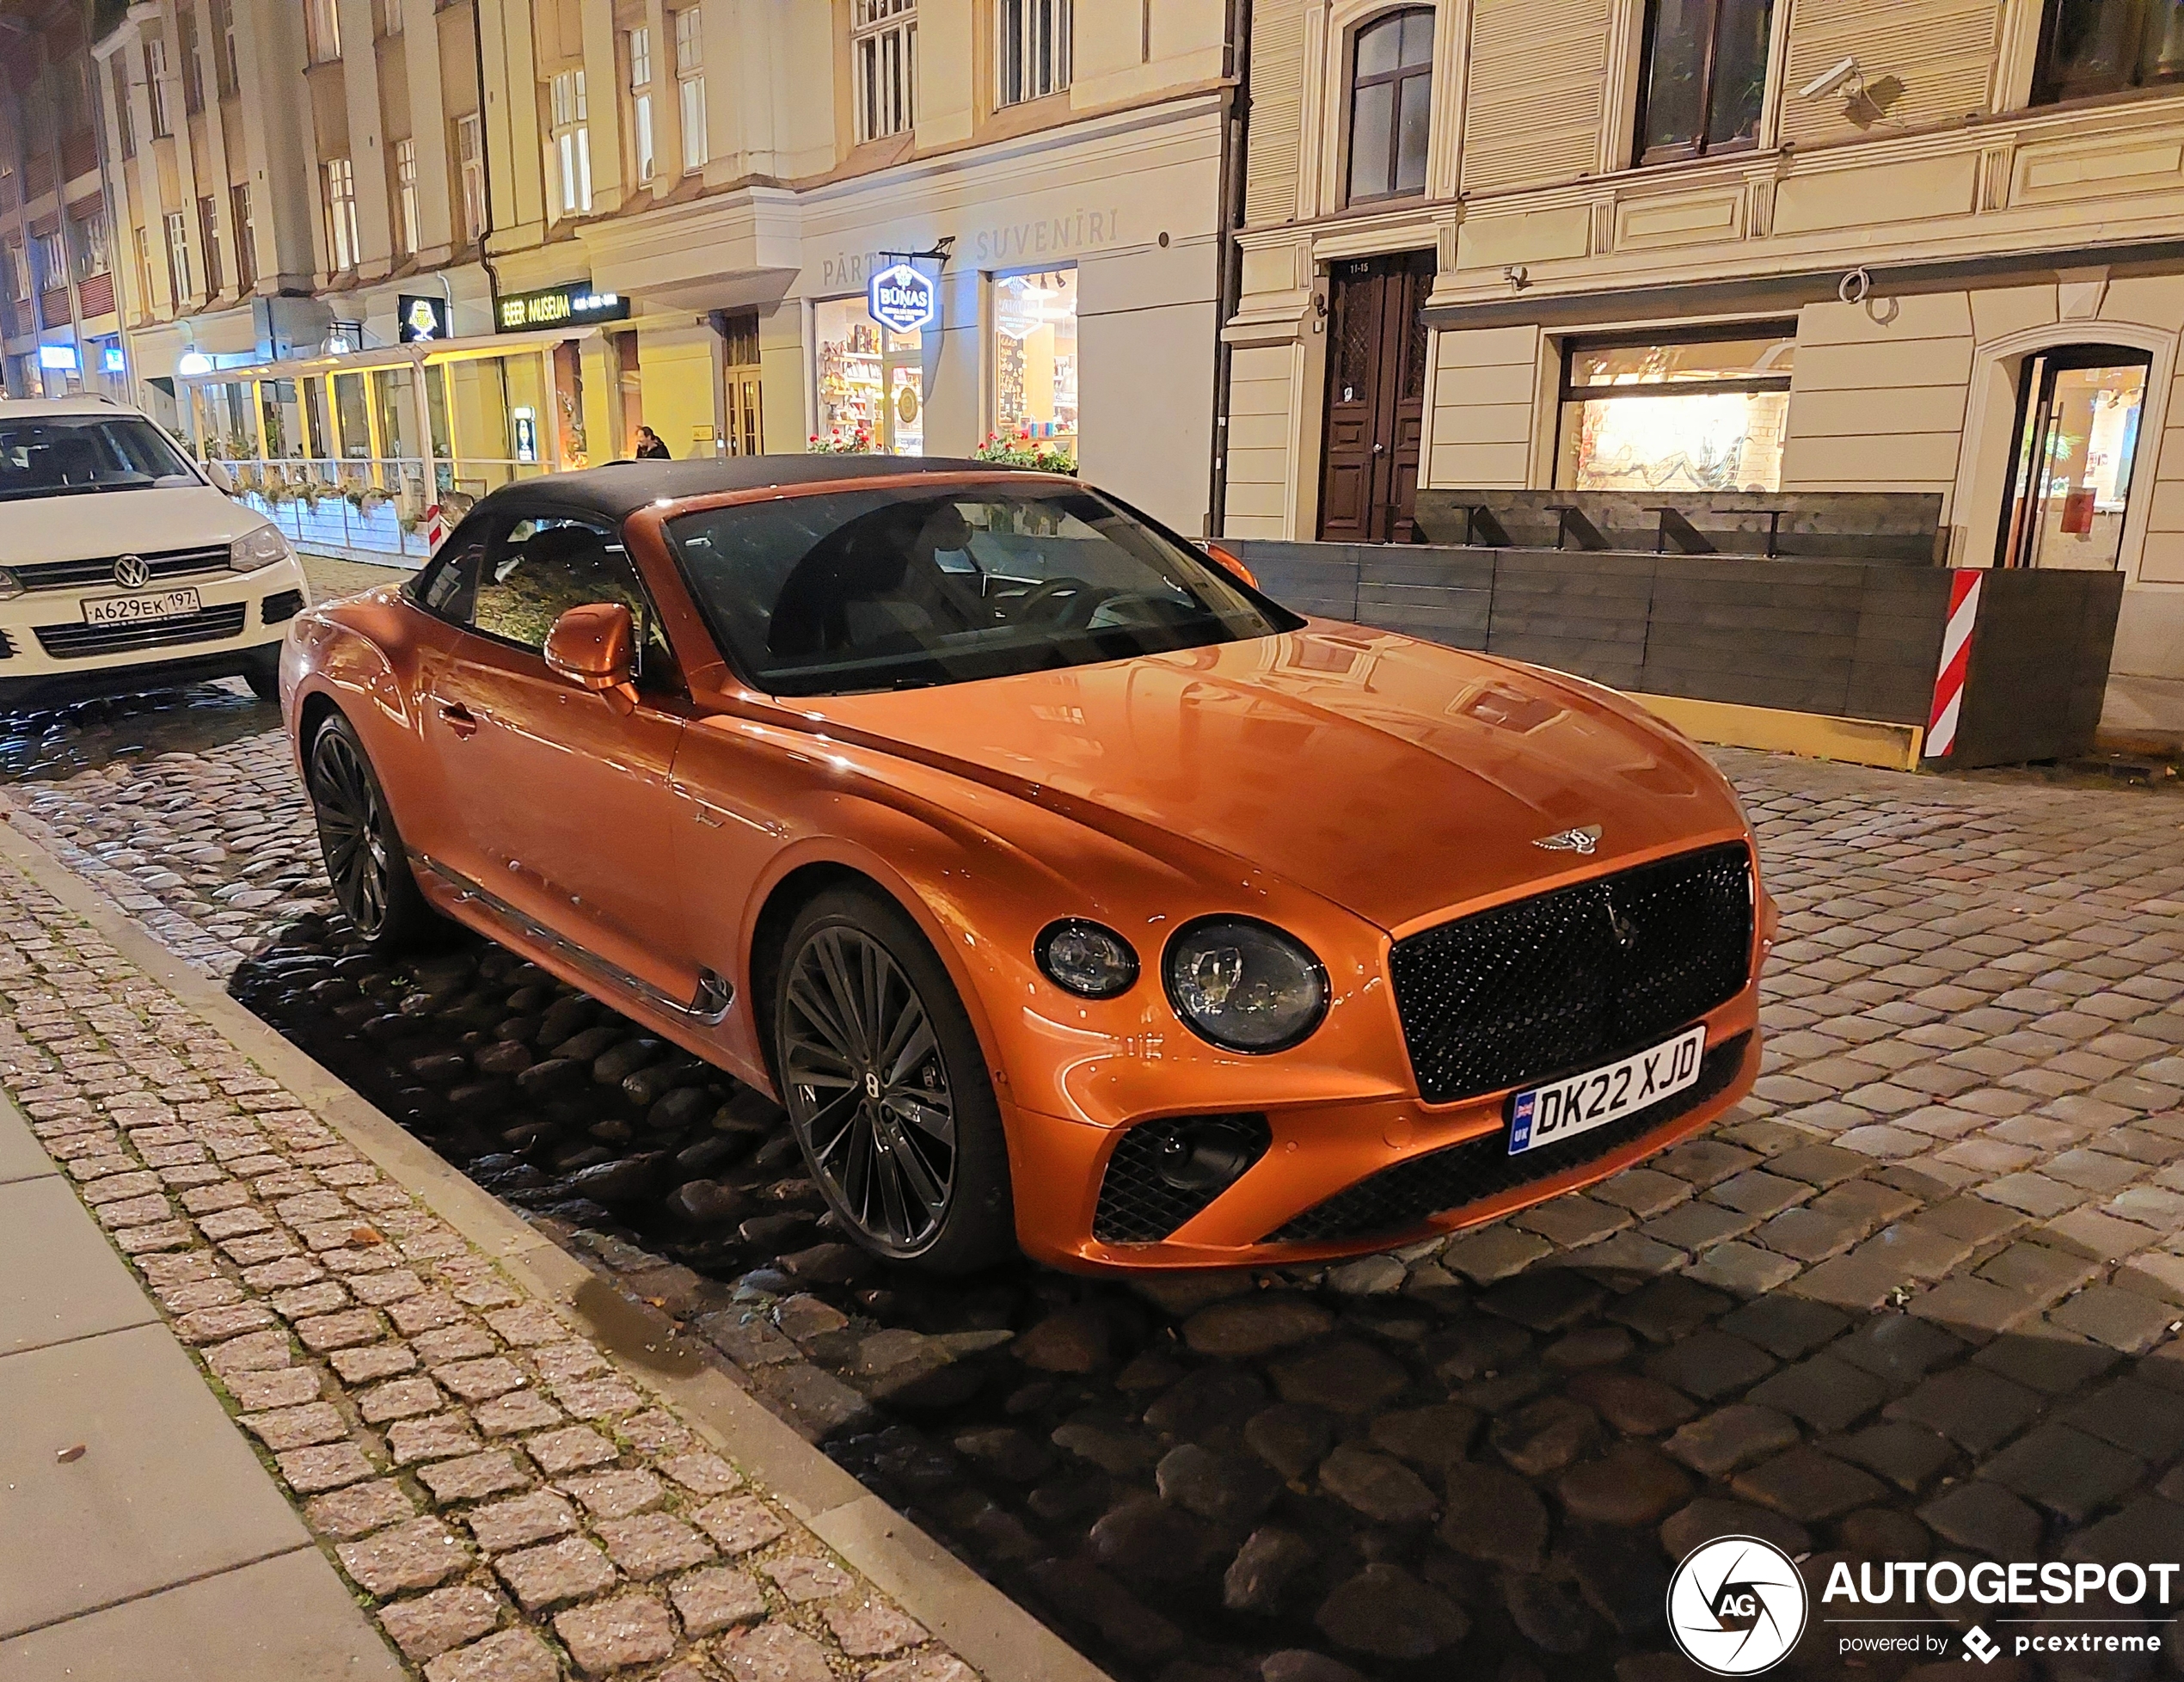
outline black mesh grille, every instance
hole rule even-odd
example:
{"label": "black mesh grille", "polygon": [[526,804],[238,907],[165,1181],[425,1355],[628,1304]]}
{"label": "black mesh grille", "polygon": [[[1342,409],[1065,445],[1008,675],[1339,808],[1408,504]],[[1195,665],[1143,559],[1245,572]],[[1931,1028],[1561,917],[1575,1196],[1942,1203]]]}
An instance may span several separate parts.
{"label": "black mesh grille", "polygon": [[[1131,1128],[1118,1140],[1103,1178],[1093,1225],[1093,1236],[1101,1242],[1113,1243],[1148,1243],[1163,1240],[1205,1208],[1236,1180],[1210,1187],[1189,1188],[1175,1186],[1161,1174],[1162,1144],[1175,1123],[1150,1122]],[[1242,1114],[1220,1118],[1249,1156],[1246,1169],[1261,1157],[1271,1145],[1271,1131],[1263,1116]]]}
{"label": "black mesh grille", "polygon": [[290,590],[274,593],[263,599],[261,608],[262,623],[268,626],[285,622],[302,610],[303,599],[300,591]]}
{"label": "black mesh grille", "polygon": [[0,629],[0,660],[12,659],[15,652],[14,645],[7,632],[3,629]]}
{"label": "black mesh grille", "polygon": [[46,654],[56,659],[81,658],[140,648],[225,639],[242,631],[247,604],[236,603],[208,608],[187,616],[116,625],[77,624],[35,627],[35,635]]}
{"label": "black mesh grille", "polygon": [[1727,1089],[1736,1077],[1750,1037],[1745,1034],[1722,1043],[1706,1054],[1697,1084],[1646,1109],[1568,1139],[1514,1156],[1508,1154],[1506,1130],[1396,1164],[1359,1182],[1291,1219],[1264,1241],[1270,1243],[1327,1242],[1402,1233],[1428,1219],[1595,1160],[1692,1110]]}
{"label": "black mesh grille", "polygon": [[1396,944],[1391,961],[1397,1005],[1421,1096],[1433,1104],[1494,1092],[1593,1067],[1659,1041],[1737,995],[1748,982],[1753,912],[1749,856],[1744,845],[1732,843],[1591,881],[1441,925]]}

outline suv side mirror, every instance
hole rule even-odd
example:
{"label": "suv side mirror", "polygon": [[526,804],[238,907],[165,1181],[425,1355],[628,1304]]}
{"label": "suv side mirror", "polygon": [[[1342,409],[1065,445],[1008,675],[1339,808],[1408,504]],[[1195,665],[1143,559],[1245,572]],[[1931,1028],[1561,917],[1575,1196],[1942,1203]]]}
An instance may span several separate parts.
{"label": "suv side mirror", "polygon": [[202,464],[206,476],[214,488],[232,498],[238,493],[234,479],[222,463],[209,459]]}
{"label": "suv side mirror", "polygon": [[620,603],[597,603],[567,609],[555,619],[543,649],[546,664],[555,675],[588,691],[604,693],[633,686],[636,673],[635,625],[629,608]]}

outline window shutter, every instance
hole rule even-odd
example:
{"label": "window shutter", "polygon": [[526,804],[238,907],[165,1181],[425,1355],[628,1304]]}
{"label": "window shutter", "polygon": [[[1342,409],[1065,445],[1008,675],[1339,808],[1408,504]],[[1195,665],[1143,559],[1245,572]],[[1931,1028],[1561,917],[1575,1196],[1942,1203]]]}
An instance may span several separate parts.
{"label": "window shutter", "polygon": [[1466,193],[1549,184],[1598,170],[1612,0],[1476,0],[1472,28],[1462,184]]}
{"label": "window shutter", "polygon": [[1299,179],[1304,72],[1304,0],[1259,0],[1254,9],[1250,69],[1252,89],[1248,139],[1248,153],[1245,221],[1252,227],[1284,223],[1296,218]]}
{"label": "window shutter", "polygon": [[[1805,144],[1854,139],[1866,133],[1950,122],[1992,109],[1992,80],[1998,52],[2001,0],[1799,0],[1791,16],[1782,124],[1782,139]],[[1868,92],[1880,99],[1888,129],[1862,129],[1845,118],[1842,99],[1801,100],[1794,92],[1850,55],[1856,57],[1868,79]],[[1891,79],[1902,85],[1889,99]]]}

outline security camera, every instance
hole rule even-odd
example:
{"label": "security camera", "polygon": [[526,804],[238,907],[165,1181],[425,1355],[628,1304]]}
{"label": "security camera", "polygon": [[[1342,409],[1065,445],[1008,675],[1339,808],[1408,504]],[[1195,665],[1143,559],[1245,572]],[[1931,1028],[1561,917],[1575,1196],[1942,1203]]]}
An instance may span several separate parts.
{"label": "security camera", "polygon": [[1800,97],[1807,100],[1819,99],[1839,91],[1846,100],[1856,100],[1863,92],[1863,80],[1858,61],[1853,57],[1846,57],[1800,90]]}

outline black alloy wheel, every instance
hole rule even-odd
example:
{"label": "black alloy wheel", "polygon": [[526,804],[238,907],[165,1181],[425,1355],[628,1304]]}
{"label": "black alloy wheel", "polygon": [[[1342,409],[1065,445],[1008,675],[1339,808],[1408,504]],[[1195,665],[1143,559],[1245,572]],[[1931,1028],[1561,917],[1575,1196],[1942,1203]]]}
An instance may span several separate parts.
{"label": "black alloy wheel", "polygon": [[350,726],[337,713],[323,721],[311,744],[307,779],[323,858],[337,902],[359,936],[374,948],[391,952],[415,943],[434,921],[417,887],[379,783]]}
{"label": "black alloy wheel", "polygon": [[970,1023],[931,950],[899,909],[861,893],[833,892],[813,902],[792,929],[777,985],[776,1040],[781,1083],[794,1131],[826,1199],[857,1242],[877,1255],[949,1273],[984,1264],[1009,1244],[1013,1232],[999,1117]]}

